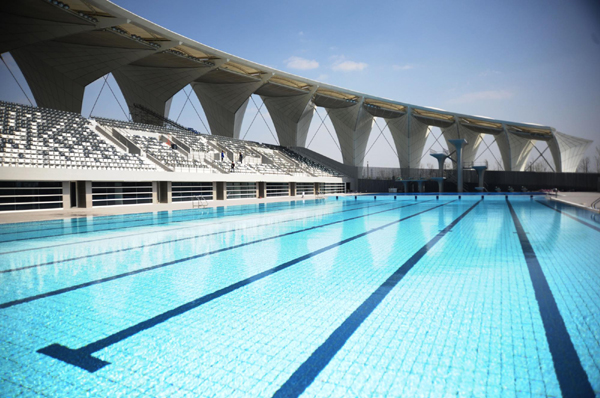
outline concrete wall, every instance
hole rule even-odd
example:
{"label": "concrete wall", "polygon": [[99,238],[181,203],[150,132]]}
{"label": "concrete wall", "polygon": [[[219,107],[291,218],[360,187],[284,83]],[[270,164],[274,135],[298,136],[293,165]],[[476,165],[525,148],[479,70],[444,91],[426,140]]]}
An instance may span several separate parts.
{"label": "concrete wall", "polygon": [[[486,171],[484,181],[489,191],[493,191],[497,185],[502,191],[507,191],[510,185],[518,192],[523,186],[532,191],[557,188],[562,191],[600,192],[600,173],[563,173],[529,172]],[[388,179],[358,179],[358,192],[388,192],[388,188],[398,188],[398,193],[403,191],[403,183]],[[465,170],[464,175],[464,182],[468,191],[473,192],[478,183],[477,174],[474,170]],[[431,181],[425,181],[424,186],[424,192],[438,192],[437,182]],[[456,184],[451,182],[445,182],[444,187],[445,192],[456,192]],[[413,188],[409,187],[409,192],[416,191],[416,182]]]}

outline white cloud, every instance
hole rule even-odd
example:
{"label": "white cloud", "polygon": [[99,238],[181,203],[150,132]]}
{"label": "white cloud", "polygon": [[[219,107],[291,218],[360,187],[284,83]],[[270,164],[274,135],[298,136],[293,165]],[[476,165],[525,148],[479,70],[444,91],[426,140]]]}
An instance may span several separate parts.
{"label": "white cloud", "polygon": [[315,60],[310,60],[295,56],[293,56],[284,61],[287,67],[293,69],[306,70],[315,69],[319,67],[319,63]]}
{"label": "white cloud", "polygon": [[320,74],[316,79],[317,81],[322,82],[326,81],[329,77],[327,74]]}
{"label": "white cloud", "polygon": [[302,32],[301,30],[298,34],[299,36],[303,36],[304,34],[303,30]]}
{"label": "white cloud", "polygon": [[492,90],[488,91],[484,91],[467,93],[448,101],[448,103],[455,104],[466,103],[478,101],[493,100],[503,100],[511,98],[515,95],[513,92],[506,90]]}
{"label": "white cloud", "polygon": [[414,68],[415,66],[411,64],[407,64],[403,65],[393,65],[393,70],[400,71],[409,70]]}
{"label": "white cloud", "polygon": [[361,62],[357,62],[348,60],[344,60],[344,56],[340,57],[336,57],[337,59],[332,66],[332,70],[337,71],[349,72],[350,71],[361,71],[368,67],[368,64]]}

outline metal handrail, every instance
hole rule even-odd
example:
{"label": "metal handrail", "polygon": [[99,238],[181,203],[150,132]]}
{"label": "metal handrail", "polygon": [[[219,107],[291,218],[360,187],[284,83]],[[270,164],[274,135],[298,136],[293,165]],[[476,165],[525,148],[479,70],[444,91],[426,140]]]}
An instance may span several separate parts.
{"label": "metal handrail", "polygon": [[590,206],[590,207],[594,209],[598,209],[598,207],[596,207],[600,202],[600,197],[594,201]]}
{"label": "metal handrail", "polygon": [[202,196],[194,196],[194,200],[192,202],[192,208],[196,208],[194,207],[201,208],[206,208],[208,205],[208,203],[206,199]]}

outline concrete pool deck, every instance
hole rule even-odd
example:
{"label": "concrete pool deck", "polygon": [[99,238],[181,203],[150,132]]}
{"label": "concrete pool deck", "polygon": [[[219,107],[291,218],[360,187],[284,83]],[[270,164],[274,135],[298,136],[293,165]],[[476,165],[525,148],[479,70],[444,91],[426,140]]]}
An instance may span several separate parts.
{"label": "concrete pool deck", "polygon": [[[101,216],[140,213],[192,209],[192,202],[175,202],[168,204],[162,204],[130,205],[101,207],[22,211],[0,214],[0,224],[40,221],[96,216]],[[559,192],[557,196],[551,195],[545,196],[554,200],[600,213],[589,206],[600,197],[600,192]],[[253,199],[216,200],[208,201],[208,207],[232,206],[267,203],[308,200],[314,199],[316,195],[307,195],[303,198],[299,196],[291,196]],[[348,194],[336,194],[340,196],[365,195],[365,193],[350,193]]]}

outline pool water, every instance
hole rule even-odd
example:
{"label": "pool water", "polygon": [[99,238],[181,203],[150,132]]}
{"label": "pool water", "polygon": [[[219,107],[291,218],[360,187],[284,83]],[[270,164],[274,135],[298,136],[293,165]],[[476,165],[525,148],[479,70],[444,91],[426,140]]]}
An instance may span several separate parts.
{"label": "pool water", "polygon": [[362,196],[139,214],[2,225],[0,229],[0,396],[99,397],[294,397],[591,396],[600,396],[600,222],[587,214],[537,197],[505,196],[422,197]]}

